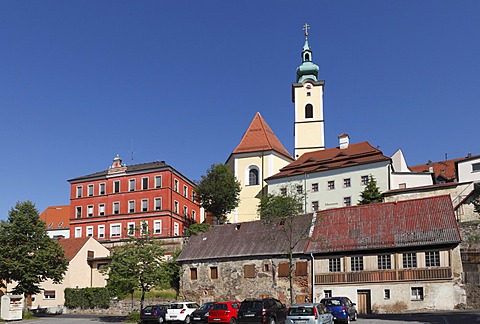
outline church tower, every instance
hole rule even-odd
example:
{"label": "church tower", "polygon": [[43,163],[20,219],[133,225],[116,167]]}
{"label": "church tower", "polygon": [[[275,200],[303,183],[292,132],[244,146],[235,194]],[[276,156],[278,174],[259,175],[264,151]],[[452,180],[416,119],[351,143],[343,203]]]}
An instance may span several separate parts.
{"label": "church tower", "polygon": [[302,64],[296,69],[296,83],[292,84],[292,100],[294,104],[294,158],[297,159],[304,153],[318,150],[325,149],[324,134],[323,100],[324,86],[325,82],[323,80],[319,81],[318,78],[319,67],[312,62],[312,51],[308,41],[308,33],[309,25],[305,24],[303,29],[305,30],[305,42],[302,52]]}

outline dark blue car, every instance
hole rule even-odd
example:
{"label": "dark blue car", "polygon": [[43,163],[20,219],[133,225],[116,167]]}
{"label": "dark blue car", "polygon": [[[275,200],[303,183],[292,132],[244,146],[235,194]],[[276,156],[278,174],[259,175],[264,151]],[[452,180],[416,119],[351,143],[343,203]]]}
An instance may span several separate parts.
{"label": "dark blue car", "polygon": [[165,316],[168,305],[148,305],[141,310],[140,314],[140,318],[142,322],[147,323],[149,322],[162,323],[165,321]]}
{"label": "dark blue car", "polygon": [[335,323],[350,323],[350,321],[357,321],[358,314],[355,306],[356,304],[351,301],[348,297],[328,297],[330,298],[325,298],[320,301],[331,313],[334,317]]}

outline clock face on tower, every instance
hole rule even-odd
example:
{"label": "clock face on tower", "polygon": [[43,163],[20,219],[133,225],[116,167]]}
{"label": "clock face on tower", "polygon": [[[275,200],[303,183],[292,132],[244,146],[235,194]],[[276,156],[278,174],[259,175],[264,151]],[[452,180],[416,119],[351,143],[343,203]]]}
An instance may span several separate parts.
{"label": "clock face on tower", "polygon": [[304,86],[305,89],[308,90],[312,89],[312,85],[309,83],[305,83]]}

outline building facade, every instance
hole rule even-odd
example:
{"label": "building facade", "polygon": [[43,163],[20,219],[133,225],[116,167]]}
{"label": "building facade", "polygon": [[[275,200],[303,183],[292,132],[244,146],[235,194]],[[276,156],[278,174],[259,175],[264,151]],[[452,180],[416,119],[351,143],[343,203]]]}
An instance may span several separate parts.
{"label": "building facade", "polygon": [[70,195],[70,237],[93,237],[102,243],[120,241],[125,239],[129,236],[138,236],[142,231],[147,230],[155,237],[168,237],[183,236],[186,229],[189,225],[200,221],[200,207],[195,200],[194,189],[194,183],[188,179],[172,167],[163,162],[152,162],[127,166],[123,164],[121,159],[117,156],[108,170],[69,180],[71,186]]}

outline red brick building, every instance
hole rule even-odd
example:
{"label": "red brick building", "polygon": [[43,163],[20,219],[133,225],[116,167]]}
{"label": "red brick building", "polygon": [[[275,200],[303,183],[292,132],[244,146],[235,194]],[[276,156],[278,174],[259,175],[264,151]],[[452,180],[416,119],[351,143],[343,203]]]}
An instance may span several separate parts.
{"label": "red brick building", "polygon": [[118,241],[126,238],[129,234],[137,236],[145,224],[153,236],[162,237],[182,236],[189,225],[200,221],[200,207],[195,201],[194,190],[194,183],[163,161],[126,166],[117,154],[112,165],[108,170],[68,180],[71,185],[70,194],[70,238],[91,236],[101,242]]}

